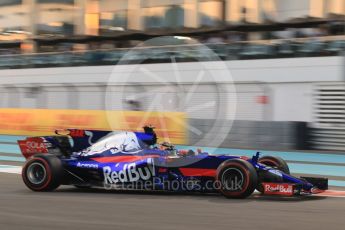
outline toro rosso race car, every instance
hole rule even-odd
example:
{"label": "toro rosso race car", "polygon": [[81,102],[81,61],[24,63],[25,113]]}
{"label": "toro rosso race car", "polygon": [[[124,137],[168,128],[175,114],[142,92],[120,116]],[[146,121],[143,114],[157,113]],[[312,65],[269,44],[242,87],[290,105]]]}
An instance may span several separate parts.
{"label": "toro rosso race car", "polygon": [[62,185],[72,185],[79,188],[102,187],[108,189],[161,190],[165,191],[219,193],[228,198],[245,198],[249,196],[256,190],[268,195],[282,195],[287,196],[316,194],[328,189],[328,179],[306,177],[298,178],[290,175],[288,164],[280,157],[268,156],[259,157],[259,152],[251,158],[242,156],[224,155],[213,155],[199,150],[178,150],[170,143],[157,144],[157,137],[152,127],[146,126],[143,132],[124,132],[102,131],[70,129],[56,131],[57,136],[31,137],[18,141],[22,153],[27,160],[22,171],[22,178],[26,186],[33,191],[51,191]]}

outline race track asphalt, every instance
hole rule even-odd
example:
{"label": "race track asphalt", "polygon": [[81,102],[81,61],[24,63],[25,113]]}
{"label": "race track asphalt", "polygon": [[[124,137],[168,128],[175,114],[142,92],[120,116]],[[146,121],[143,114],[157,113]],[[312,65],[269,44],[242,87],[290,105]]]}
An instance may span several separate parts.
{"label": "race track asphalt", "polygon": [[345,217],[345,198],[327,197],[316,197],[294,198],[264,197],[256,195],[244,200],[230,200],[218,195],[212,195],[156,193],[146,193],[107,191],[98,189],[79,189],[68,187],[60,187],[56,192],[41,193],[33,192],[27,189],[22,182],[20,175],[0,173],[0,229],[7,230],[16,229],[57,229],[61,230],[70,229],[110,229],[114,230],[141,229],[159,230],[166,229],[176,230],[181,229],[206,229],[210,230],[217,229],[263,229],[267,230],[292,229],[344,229]]}

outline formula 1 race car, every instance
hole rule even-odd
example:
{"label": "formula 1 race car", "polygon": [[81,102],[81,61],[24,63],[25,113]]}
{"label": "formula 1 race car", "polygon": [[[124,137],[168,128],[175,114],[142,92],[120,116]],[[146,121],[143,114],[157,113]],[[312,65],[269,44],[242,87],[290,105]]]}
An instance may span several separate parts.
{"label": "formula 1 race car", "polygon": [[157,144],[157,137],[153,127],[145,126],[143,132],[124,132],[102,131],[70,129],[56,131],[57,136],[31,137],[18,141],[22,153],[27,160],[22,171],[22,178],[27,187],[34,191],[52,191],[60,185],[72,185],[79,188],[100,187],[108,189],[127,189],[176,191],[181,192],[187,191],[212,193],[214,192],[223,194],[226,198],[245,198],[249,196],[256,190],[267,195],[282,195],[287,196],[316,194],[328,189],[328,179],[306,177],[298,178],[290,175],[288,164],[280,157],[268,156],[259,157],[259,153],[250,158],[244,156],[222,155],[212,155],[199,150],[179,150],[169,143]]}

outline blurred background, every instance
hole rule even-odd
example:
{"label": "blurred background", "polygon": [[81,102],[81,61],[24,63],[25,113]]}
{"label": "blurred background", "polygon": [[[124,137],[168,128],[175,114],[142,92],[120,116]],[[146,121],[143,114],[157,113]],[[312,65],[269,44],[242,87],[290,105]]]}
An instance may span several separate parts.
{"label": "blurred background", "polygon": [[[142,41],[154,37],[168,35],[183,35],[197,38],[200,42],[218,45],[214,48],[219,55],[226,60],[316,56],[324,56],[337,55],[344,47],[341,36],[344,35],[345,2],[341,0],[295,0],[289,1],[275,0],[145,0],[0,0],[0,51],[2,55],[39,53],[43,55],[19,57],[10,56],[21,62],[14,63],[9,59],[1,58],[1,68],[16,68],[43,65],[47,67],[53,65],[95,65],[113,63],[118,59],[125,50],[117,50],[117,56],[107,50],[133,47]],[[59,52],[68,52],[67,56],[59,59]]]}
{"label": "blurred background", "polygon": [[[206,62],[203,45],[211,49],[230,70],[237,92],[237,110],[231,133],[225,133],[224,143],[217,147],[290,150],[307,149],[344,151],[345,149],[345,37],[345,0],[125,0],[0,0],[0,107],[0,130],[8,130],[8,122],[21,123],[23,118],[17,110],[11,111],[7,108],[85,110],[105,110],[104,93],[114,64],[130,65],[134,63],[141,63],[150,66],[151,71],[162,79],[167,76],[172,53],[178,65],[182,79],[197,74],[199,69],[197,62]],[[183,100],[180,96],[184,93],[181,87],[173,87],[165,97],[169,103],[152,108],[150,99],[143,99],[130,92],[138,91],[150,93],[153,86],[131,85],[125,100],[114,104],[112,110],[144,111],[148,110],[186,112],[190,126],[206,133],[214,123],[210,107],[202,107],[198,110],[176,109]],[[203,81],[203,88],[195,94],[186,108],[207,103],[216,93],[217,85]],[[208,142],[199,143],[200,135],[189,128],[187,144],[192,145],[197,143],[208,147]],[[138,45],[136,52],[124,61],[123,55]],[[68,118],[74,128],[83,116]],[[189,38],[197,40],[200,44],[190,42]],[[191,87],[188,82],[182,87]]]}

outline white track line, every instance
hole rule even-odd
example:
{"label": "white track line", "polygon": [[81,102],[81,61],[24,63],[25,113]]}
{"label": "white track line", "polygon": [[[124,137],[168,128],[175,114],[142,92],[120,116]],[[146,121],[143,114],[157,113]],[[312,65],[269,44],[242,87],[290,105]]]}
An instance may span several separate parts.
{"label": "white track line", "polygon": [[21,174],[22,168],[21,166],[5,165],[0,165],[0,172],[5,173]]}

